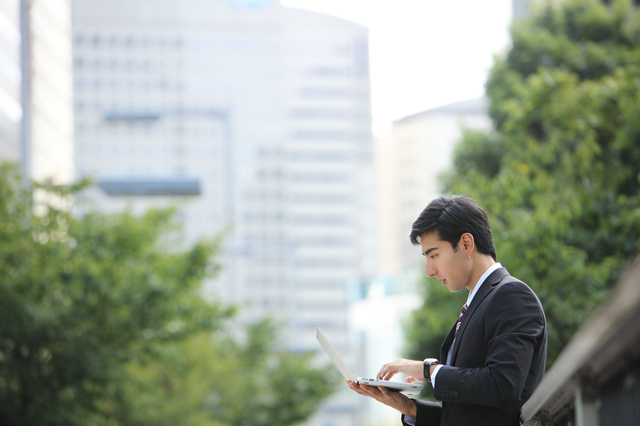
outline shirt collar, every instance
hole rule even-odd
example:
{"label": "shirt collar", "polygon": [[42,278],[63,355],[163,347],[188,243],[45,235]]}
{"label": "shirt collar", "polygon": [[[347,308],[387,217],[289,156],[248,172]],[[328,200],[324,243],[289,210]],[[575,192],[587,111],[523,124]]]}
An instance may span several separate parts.
{"label": "shirt collar", "polygon": [[498,262],[497,262],[488,268],[480,278],[477,283],[473,290],[469,295],[467,301],[467,308],[471,303],[475,295],[488,276],[494,271],[497,269],[502,267],[502,265]]}

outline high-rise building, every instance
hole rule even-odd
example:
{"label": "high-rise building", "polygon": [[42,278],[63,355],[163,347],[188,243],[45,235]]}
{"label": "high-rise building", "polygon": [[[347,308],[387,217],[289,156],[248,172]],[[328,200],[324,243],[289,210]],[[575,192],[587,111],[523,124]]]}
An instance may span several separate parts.
{"label": "high-rise building", "polygon": [[368,30],[358,25],[321,14],[286,8],[272,1],[186,0],[77,0],[73,2],[73,23],[76,135],[76,166],[78,175],[93,175],[99,184],[92,195],[102,208],[140,210],[159,205],[178,204],[182,211],[187,241],[223,233],[222,274],[206,288],[226,302],[242,305],[241,316],[249,320],[269,314],[284,323],[284,346],[292,350],[318,349],[314,329],[320,325],[339,351],[347,350],[347,286],[372,276],[375,268],[375,213],[368,61]]}
{"label": "high-rise building", "polygon": [[443,194],[439,179],[442,173],[450,169],[453,163],[453,156],[455,145],[461,138],[463,129],[490,130],[491,126],[486,97],[450,104],[409,116],[393,122],[393,131],[387,136],[376,141],[376,159],[379,252],[380,266],[379,270],[382,275],[396,275],[419,264],[421,260],[418,249],[413,247],[409,240],[412,223],[431,200]]}
{"label": "high-rise building", "polygon": [[13,161],[21,164],[24,176],[39,181],[50,178],[58,184],[70,183],[74,177],[73,160],[73,124],[71,36],[71,21],[69,0],[0,0],[0,161]]}

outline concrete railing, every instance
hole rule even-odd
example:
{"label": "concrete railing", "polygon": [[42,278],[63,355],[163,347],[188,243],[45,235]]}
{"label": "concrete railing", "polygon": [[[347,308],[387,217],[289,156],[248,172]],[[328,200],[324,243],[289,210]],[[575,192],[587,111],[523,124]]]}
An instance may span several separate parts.
{"label": "concrete railing", "polygon": [[636,264],[619,282],[609,299],[578,331],[560,355],[534,393],[521,409],[521,421],[524,426],[574,425],[579,426],[640,425],[640,264]]}

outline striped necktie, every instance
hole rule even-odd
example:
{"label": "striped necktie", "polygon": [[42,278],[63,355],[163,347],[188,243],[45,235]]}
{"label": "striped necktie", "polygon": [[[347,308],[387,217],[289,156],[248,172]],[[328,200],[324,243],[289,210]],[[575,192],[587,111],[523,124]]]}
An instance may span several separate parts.
{"label": "striped necktie", "polygon": [[467,310],[468,306],[465,302],[461,310],[461,312],[457,321],[454,336],[454,341],[455,339],[463,317]]}

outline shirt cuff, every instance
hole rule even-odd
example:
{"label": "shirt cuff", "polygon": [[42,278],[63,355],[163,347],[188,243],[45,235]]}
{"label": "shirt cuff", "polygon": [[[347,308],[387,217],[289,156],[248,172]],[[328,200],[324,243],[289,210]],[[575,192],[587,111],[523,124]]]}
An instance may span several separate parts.
{"label": "shirt cuff", "polygon": [[432,386],[435,390],[436,381],[436,377],[439,370],[445,365],[439,364],[435,366],[433,372],[430,376]]}
{"label": "shirt cuff", "polygon": [[416,419],[412,417],[406,415],[405,414],[403,419],[404,423],[410,426],[415,426],[416,424]]}

